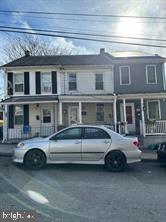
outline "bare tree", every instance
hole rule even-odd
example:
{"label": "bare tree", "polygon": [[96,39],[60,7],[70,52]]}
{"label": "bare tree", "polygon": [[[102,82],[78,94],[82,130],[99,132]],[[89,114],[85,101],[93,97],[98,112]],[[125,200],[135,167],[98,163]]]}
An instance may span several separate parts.
{"label": "bare tree", "polygon": [[6,59],[7,61],[11,61],[19,58],[25,55],[25,51],[29,51],[30,55],[34,56],[41,55],[57,55],[68,54],[72,54],[72,50],[69,48],[61,46],[57,46],[50,42],[51,41],[46,41],[36,36],[33,36],[25,35],[20,37],[18,37],[18,36],[14,38],[12,37],[8,37],[8,40],[6,44],[3,49],[4,55],[5,53]]}

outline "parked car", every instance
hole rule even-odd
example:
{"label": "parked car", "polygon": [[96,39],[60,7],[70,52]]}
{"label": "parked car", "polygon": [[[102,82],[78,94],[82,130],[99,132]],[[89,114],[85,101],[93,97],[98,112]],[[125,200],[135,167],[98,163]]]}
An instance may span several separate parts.
{"label": "parked car", "polygon": [[163,143],[158,144],[157,149],[157,158],[159,162],[164,163],[166,164],[166,142],[161,142]]}
{"label": "parked car", "polygon": [[115,171],[120,171],[124,169],[127,164],[141,161],[141,152],[138,147],[138,141],[134,139],[124,137],[117,133],[103,126],[76,125],[64,129],[46,138],[36,138],[20,142],[14,150],[14,156],[13,161],[17,163],[23,163],[28,168],[35,170],[39,169],[50,163],[66,163],[99,164],[105,164],[108,170]]}

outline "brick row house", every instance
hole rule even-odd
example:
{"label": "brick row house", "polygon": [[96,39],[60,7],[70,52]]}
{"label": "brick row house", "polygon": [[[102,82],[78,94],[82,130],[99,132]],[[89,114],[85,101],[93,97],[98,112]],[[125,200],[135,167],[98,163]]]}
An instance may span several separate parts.
{"label": "brick row house", "polygon": [[[4,73],[4,80],[5,98],[2,102],[4,113],[4,140],[26,138],[37,136],[47,136],[61,128],[75,123],[86,124],[108,124],[117,132],[129,134],[154,135],[166,133],[166,93],[164,66],[165,59],[157,55],[150,55],[137,52],[127,53],[122,52],[109,54],[101,48],[100,54],[90,55],[33,56],[27,54],[23,57],[2,66]],[[161,132],[158,132],[159,125],[162,126]]]}

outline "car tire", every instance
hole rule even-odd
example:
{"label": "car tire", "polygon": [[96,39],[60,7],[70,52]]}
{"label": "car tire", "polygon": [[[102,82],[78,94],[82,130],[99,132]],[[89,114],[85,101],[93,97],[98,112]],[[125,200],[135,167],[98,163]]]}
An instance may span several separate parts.
{"label": "car tire", "polygon": [[112,151],[106,155],[105,160],[105,164],[106,168],[110,171],[117,172],[123,171],[126,165],[126,159],[124,155],[121,151]]}
{"label": "car tire", "polygon": [[45,154],[41,151],[37,149],[32,149],[34,150],[31,150],[25,155],[24,162],[25,167],[32,170],[38,170],[42,168],[46,165],[46,158]]}

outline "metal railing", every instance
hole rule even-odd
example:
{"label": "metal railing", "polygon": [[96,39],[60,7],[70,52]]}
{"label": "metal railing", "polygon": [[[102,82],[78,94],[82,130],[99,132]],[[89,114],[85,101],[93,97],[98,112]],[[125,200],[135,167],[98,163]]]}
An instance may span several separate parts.
{"label": "metal railing", "polygon": [[16,139],[27,139],[35,137],[45,137],[50,135],[54,133],[56,128],[55,125],[50,126],[36,127],[25,126],[20,128],[16,128],[8,129],[8,137],[9,141],[11,139],[15,140],[14,139],[18,140]]}
{"label": "metal railing", "polygon": [[157,121],[146,123],[145,126],[145,131],[146,135],[166,135],[166,120],[159,120],[161,121]]}

